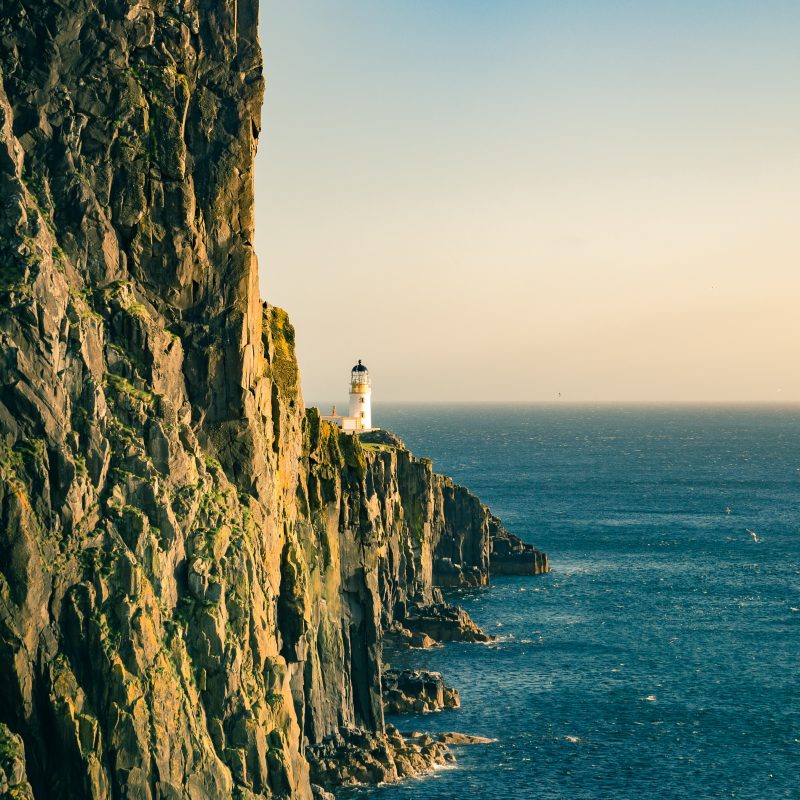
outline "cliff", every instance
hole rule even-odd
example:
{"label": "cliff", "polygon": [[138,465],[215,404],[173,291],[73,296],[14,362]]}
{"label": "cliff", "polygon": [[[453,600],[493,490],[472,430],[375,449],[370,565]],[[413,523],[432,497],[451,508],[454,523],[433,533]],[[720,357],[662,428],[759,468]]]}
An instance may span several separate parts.
{"label": "cliff", "polygon": [[353,730],[386,748],[396,776],[443,757],[440,744],[404,741],[383,723],[381,647],[385,632],[478,636],[474,623],[441,600],[435,586],[484,585],[489,576],[493,519],[482,503],[397,444],[345,439],[303,406],[292,329],[284,312],[260,301],[253,247],[253,164],[263,86],[255,1],[78,0],[74,3],[4,0],[0,22],[0,581],[0,790],[40,798],[205,798],[310,797],[309,756],[323,777],[336,778],[331,747],[358,746]]}

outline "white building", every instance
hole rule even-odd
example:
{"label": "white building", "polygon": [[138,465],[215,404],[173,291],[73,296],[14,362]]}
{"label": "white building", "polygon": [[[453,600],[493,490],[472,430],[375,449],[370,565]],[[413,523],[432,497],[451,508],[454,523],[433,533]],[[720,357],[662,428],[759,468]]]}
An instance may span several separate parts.
{"label": "white building", "polygon": [[352,368],[351,373],[349,392],[349,416],[338,415],[335,404],[330,415],[322,415],[322,419],[337,425],[343,432],[354,433],[372,430],[371,409],[371,383],[368,370],[360,361]]}

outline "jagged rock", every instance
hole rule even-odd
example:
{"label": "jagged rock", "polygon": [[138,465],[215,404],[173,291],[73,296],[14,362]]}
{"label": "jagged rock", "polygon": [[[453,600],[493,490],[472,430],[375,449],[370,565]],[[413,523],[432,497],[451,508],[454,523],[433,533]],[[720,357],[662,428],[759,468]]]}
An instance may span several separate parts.
{"label": "jagged rock", "polygon": [[483,632],[462,608],[444,602],[440,592],[434,592],[434,599],[431,603],[417,602],[407,606],[402,622],[414,634],[427,636],[438,642],[460,642],[483,643],[494,641],[497,637]]}
{"label": "jagged rock", "polygon": [[417,632],[413,632],[395,620],[384,632],[384,642],[389,646],[410,648],[417,649],[429,649],[442,646],[436,641],[426,634]]}
{"label": "jagged rock", "polygon": [[422,774],[452,761],[453,757],[444,743],[431,736],[423,734],[401,735],[393,725],[387,725],[384,733],[376,735],[344,727],[318,744],[310,748],[308,754],[313,783],[328,788],[365,784],[393,783],[403,778]]}
{"label": "jagged rock", "polygon": [[419,649],[430,649],[439,646],[439,643],[425,633],[412,633],[409,642],[411,647]]}
{"label": "jagged rock", "polygon": [[460,701],[457,690],[446,685],[443,677],[440,673],[421,670],[389,670],[382,672],[384,709],[385,713],[394,714],[429,712],[459,707]]}
{"label": "jagged rock", "polygon": [[435,735],[436,739],[443,744],[452,745],[464,745],[487,744],[493,743],[497,740],[491,738],[454,732],[448,732]]}
{"label": "jagged rock", "polygon": [[549,572],[549,565],[546,553],[537,549],[506,530],[498,518],[490,514],[489,523],[490,540],[491,546],[490,555],[491,575],[537,575]]}

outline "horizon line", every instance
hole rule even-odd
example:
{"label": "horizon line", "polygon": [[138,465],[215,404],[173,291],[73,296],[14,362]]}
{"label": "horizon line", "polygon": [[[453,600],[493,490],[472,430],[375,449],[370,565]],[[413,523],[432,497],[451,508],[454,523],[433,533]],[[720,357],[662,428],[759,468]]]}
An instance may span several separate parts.
{"label": "horizon line", "polygon": [[[564,405],[575,406],[604,405],[629,406],[713,406],[717,407],[734,406],[800,406],[800,399],[786,400],[635,400],[612,399],[592,400],[503,400],[481,399],[470,400],[458,399],[450,400],[444,399],[428,400],[406,399],[382,399],[373,401],[374,404],[419,405],[451,405],[466,406],[470,405],[521,406],[543,405],[552,406]],[[316,401],[305,403],[306,408],[318,407],[323,404],[328,405],[334,401],[326,400],[321,403]]]}

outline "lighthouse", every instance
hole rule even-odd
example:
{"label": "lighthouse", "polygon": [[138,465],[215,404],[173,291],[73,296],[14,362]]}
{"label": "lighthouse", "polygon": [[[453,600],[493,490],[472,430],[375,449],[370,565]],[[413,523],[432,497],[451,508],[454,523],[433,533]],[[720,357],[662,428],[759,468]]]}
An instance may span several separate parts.
{"label": "lighthouse", "polygon": [[368,370],[359,359],[357,364],[352,368],[351,373],[349,400],[349,416],[356,419],[356,429],[367,430],[371,428],[371,383]]}
{"label": "lighthouse", "polygon": [[351,371],[349,394],[349,416],[338,415],[335,404],[330,415],[321,415],[321,419],[335,425],[344,433],[351,435],[372,429],[371,408],[371,382],[368,370],[360,359]]}

